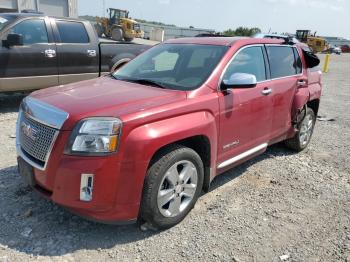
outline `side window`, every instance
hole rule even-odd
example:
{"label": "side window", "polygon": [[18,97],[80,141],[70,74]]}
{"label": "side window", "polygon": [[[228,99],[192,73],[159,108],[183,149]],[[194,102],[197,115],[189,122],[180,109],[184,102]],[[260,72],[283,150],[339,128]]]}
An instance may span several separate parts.
{"label": "side window", "polygon": [[296,65],[295,63],[296,68],[296,72],[297,74],[301,74],[302,72],[302,65],[303,67],[302,62],[300,56],[296,48],[293,48],[294,53],[295,57]]}
{"label": "side window", "polygon": [[266,80],[266,74],[264,57],[263,52],[261,47],[248,47],[239,52],[228,67],[224,75],[223,79],[229,79],[232,74],[237,73],[245,73],[255,75],[258,82]]}
{"label": "side window", "polygon": [[48,36],[46,26],[44,20],[40,19],[29,19],[31,20],[26,20],[16,25],[12,28],[10,29],[8,33],[19,34],[23,36],[23,44],[25,45],[29,45],[41,43],[48,43]]}
{"label": "side window", "polygon": [[271,77],[273,78],[277,78],[295,75],[297,72],[297,67],[294,55],[293,49],[292,47],[282,46],[267,46],[267,51],[270,63]]}
{"label": "side window", "polygon": [[155,67],[155,71],[159,72],[164,71],[169,71],[174,70],[175,67],[179,57],[179,54],[177,53],[163,52],[157,56],[153,59]]}
{"label": "side window", "polygon": [[89,43],[89,37],[87,32],[83,23],[78,22],[64,21],[56,21],[57,26],[61,40],[62,43]]}

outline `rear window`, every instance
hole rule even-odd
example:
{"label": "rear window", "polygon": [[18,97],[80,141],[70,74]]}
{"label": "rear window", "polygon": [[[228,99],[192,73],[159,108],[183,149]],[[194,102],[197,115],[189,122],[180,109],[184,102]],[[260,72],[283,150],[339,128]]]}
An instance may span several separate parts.
{"label": "rear window", "polygon": [[79,22],[63,21],[56,21],[56,22],[60,37],[62,43],[89,43],[89,37],[85,28],[84,24]]}
{"label": "rear window", "polygon": [[267,51],[270,63],[271,77],[274,78],[278,78],[283,77],[292,76],[297,74],[297,63],[294,56],[294,52],[292,47],[282,46],[268,46]]}

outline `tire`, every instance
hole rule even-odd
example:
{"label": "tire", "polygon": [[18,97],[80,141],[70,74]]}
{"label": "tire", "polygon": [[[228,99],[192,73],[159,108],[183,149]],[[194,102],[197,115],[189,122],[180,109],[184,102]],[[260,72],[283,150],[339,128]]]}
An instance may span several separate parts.
{"label": "tire", "polygon": [[121,28],[117,27],[112,29],[111,38],[116,41],[122,41],[123,39],[123,30]]}
{"label": "tire", "polygon": [[131,42],[135,39],[134,38],[130,38],[124,37],[125,41],[127,42]]}
{"label": "tire", "polygon": [[313,132],[316,120],[315,114],[312,109],[308,108],[307,107],[305,116],[302,121],[298,124],[298,130],[294,137],[285,141],[286,146],[294,151],[299,152],[303,151],[307,147],[310,142]]}
{"label": "tire", "polygon": [[134,58],[135,58],[135,55],[133,54],[126,53],[124,54],[120,54],[115,57],[111,60],[110,65],[109,63],[110,72],[113,72],[120,68],[120,67],[124,65]]}
{"label": "tire", "polygon": [[141,205],[141,219],[153,228],[158,229],[167,229],[181,222],[192,209],[201,193],[203,184],[204,174],[204,170],[203,163],[199,155],[193,150],[189,148],[181,146],[173,146],[160,153],[148,170],[145,180]]}

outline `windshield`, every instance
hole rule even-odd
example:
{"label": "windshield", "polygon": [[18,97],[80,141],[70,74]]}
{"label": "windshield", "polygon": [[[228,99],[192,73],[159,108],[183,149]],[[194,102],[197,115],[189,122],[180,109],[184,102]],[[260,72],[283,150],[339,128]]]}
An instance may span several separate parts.
{"label": "windshield", "polygon": [[199,87],[206,81],[228,49],[228,47],[223,46],[188,44],[161,44],[149,50],[137,57],[117,71],[113,75],[116,79],[120,80],[152,84],[162,88],[187,91],[195,89]]}
{"label": "windshield", "polygon": [[4,16],[0,16],[0,32],[10,21],[10,19]]}

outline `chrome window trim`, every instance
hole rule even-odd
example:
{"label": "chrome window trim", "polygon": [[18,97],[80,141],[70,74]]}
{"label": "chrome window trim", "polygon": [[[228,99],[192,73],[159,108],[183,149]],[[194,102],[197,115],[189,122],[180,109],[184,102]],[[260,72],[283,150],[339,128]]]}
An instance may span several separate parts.
{"label": "chrome window trim", "polygon": [[[252,44],[254,45],[250,45],[244,46],[237,50],[237,51],[232,57],[226,65],[224,69],[221,74],[218,84],[217,89],[218,91],[222,91],[220,87],[223,80],[223,76],[224,76],[228,68],[232,62],[240,52],[247,48],[252,47],[278,46],[283,47],[296,48],[297,51],[301,59],[301,57],[302,57],[297,47],[296,46],[292,46],[279,44]],[[289,76],[282,77],[276,78],[272,78],[262,81],[258,81],[257,84],[264,83],[276,80],[284,79],[298,76],[302,76],[304,73],[304,65],[302,61],[302,73]],[[268,56],[267,59],[269,60]]]}

